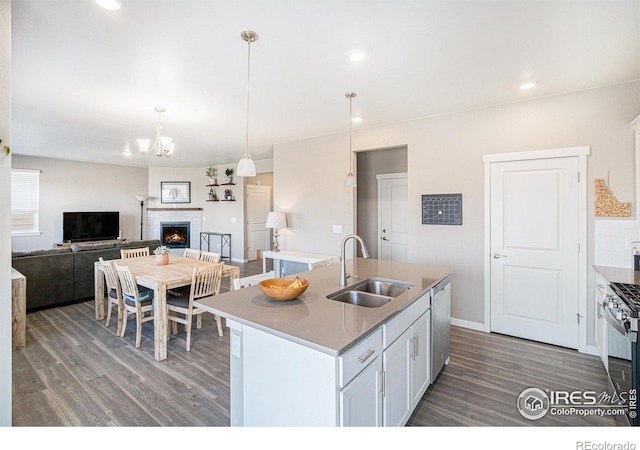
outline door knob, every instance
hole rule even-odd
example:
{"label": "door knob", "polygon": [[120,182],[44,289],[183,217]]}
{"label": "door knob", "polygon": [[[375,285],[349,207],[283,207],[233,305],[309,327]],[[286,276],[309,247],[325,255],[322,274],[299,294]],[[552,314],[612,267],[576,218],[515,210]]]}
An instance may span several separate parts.
{"label": "door knob", "polygon": [[498,254],[500,253],[494,253],[493,256],[494,259],[499,259],[503,257],[507,257],[509,255]]}
{"label": "door knob", "polygon": [[383,236],[382,239],[382,240],[387,241],[389,240],[387,238]]}

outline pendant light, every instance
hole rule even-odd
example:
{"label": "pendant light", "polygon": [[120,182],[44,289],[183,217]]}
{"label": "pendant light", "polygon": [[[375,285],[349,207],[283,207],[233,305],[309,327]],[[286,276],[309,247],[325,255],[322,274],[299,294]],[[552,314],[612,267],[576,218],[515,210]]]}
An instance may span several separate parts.
{"label": "pendant light", "polygon": [[248,45],[247,85],[247,94],[246,117],[246,143],[245,152],[238,163],[236,172],[237,176],[246,177],[256,176],[256,170],[255,165],[248,152],[249,146],[249,122],[250,78],[251,48],[251,43],[257,41],[259,37],[254,31],[242,31],[241,36],[242,40],[246,41]]}
{"label": "pendant light", "polygon": [[345,186],[348,187],[352,187],[352,188],[357,186],[357,180],[353,173],[352,164],[353,160],[352,143],[352,100],[357,94],[353,92],[345,93],[345,97],[349,99],[349,162],[350,168],[345,180]]}

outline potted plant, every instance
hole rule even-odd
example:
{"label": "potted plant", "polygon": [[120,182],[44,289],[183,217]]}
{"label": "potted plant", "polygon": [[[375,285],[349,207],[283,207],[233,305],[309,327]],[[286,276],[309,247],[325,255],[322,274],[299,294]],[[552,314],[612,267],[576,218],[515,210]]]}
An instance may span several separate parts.
{"label": "potted plant", "polygon": [[214,188],[210,188],[209,195],[209,200],[213,201],[217,200],[216,192]]}
{"label": "potted plant", "polygon": [[212,166],[210,166],[205,169],[205,174],[210,180],[210,184],[212,185],[216,184],[216,179],[215,177],[217,173],[217,169]]}
{"label": "potted plant", "polygon": [[167,265],[169,261],[169,251],[170,251],[169,247],[165,246],[158,246],[154,251],[155,256],[156,254],[156,265]]}
{"label": "potted plant", "polygon": [[231,183],[232,181],[232,176],[234,172],[233,168],[226,168],[225,171],[226,178],[225,179],[225,183]]}

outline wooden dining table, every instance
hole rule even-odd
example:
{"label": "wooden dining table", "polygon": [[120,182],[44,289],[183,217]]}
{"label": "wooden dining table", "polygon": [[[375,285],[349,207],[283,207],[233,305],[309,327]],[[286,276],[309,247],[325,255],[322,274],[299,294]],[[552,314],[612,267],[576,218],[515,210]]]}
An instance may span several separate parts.
{"label": "wooden dining table", "polygon": [[[136,279],[137,284],[153,290],[154,294],[153,302],[154,310],[154,352],[156,361],[161,361],[167,358],[167,321],[166,300],[167,290],[191,284],[194,267],[210,265],[214,263],[176,255],[170,255],[168,265],[157,265],[155,255],[141,257],[111,260],[111,262],[129,266]],[[96,261],[94,265],[95,295],[95,320],[102,320],[105,316],[105,289],[104,274],[100,267],[100,263]],[[229,277],[231,286],[234,278],[239,278],[240,274],[239,267],[231,265],[223,264],[222,277]]]}

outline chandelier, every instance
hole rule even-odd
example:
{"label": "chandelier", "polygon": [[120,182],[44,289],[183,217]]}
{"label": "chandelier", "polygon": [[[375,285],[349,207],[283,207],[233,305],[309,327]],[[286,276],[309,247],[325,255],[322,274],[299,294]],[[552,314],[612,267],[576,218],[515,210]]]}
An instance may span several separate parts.
{"label": "chandelier", "polygon": [[[169,158],[173,155],[175,144],[172,138],[161,135],[162,128],[161,115],[166,109],[162,107],[156,107],[155,110],[158,114],[158,121],[156,127],[156,138],[151,148],[158,157],[166,156],[165,157]],[[144,155],[148,153],[150,148],[151,139],[137,139],[140,153]]]}
{"label": "chandelier", "polygon": [[241,39],[247,42],[248,46],[247,85],[246,121],[246,141],[245,152],[238,163],[236,172],[238,176],[247,177],[256,176],[256,171],[255,164],[248,152],[249,144],[249,122],[250,78],[251,48],[251,43],[258,40],[258,34],[252,31],[243,31],[241,34]]}

